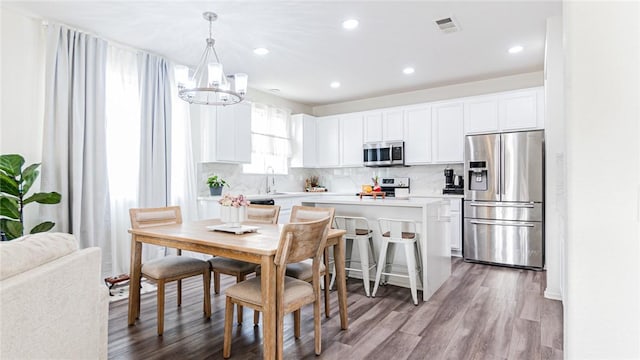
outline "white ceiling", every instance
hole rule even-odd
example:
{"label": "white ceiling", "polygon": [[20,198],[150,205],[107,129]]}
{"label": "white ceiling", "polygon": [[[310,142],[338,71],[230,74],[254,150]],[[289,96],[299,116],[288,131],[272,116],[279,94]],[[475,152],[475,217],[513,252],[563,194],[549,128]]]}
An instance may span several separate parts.
{"label": "white ceiling", "polygon": [[[214,11],[220,16],[213,26],[216,48],[227,73],[246,72],[249,76],[249,86],[268,92],[276,87],[279,91],[275,95],[308,105],[326,104],[540,70],[543,66],[546,18],[562,13],[561,1],[468,1],[421,1],[255,1],[175,1],[144,2],[118,1],[2,1],[2,6],[85,30],[114,41],[162,55],[178,63],[194,66],[200,58],[208,31],[208,25],[201,15],[203,11]],[[454,17],[462,31],[449,34],[441,33],[433,21],[445,17]],[[347,18],[357,18],[361,25],[353,31],[342,30],[341,23]],[[506,50],[517,43],[525,48],[521,53],[512,56]],[[261,57],[251,51],[257,47],[267,47],[271,53]],[[407,66],[415,67],[415,74],[405,76],[401,70]],[[329,87],[331,81],[339,81],[342,85],[338,90]]]}

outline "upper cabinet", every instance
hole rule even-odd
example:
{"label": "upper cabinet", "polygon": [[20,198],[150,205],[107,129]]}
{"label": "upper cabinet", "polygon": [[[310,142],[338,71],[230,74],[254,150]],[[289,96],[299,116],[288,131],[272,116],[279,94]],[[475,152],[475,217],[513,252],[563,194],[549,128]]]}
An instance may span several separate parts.
{"label": "upper cabinet", "polygon": [[464,124],[465,134],[471,134],[501,132],[540,129],[544,128],[544,95],[542,87],[534,88],[468,98],[464,100],[465,105],[464,114]]}
{"label": "upper cabinet", "polygon": [[317,147],[317,167],[336,167],[340,166],[340,119],[334,115],[317,119],[316,127],[317,131],[316,145]]}
{"label": "upper cabinet", "polygon": [[384,141],[402,141],[404,136],[403,129],[403,108],[396,108],[392,109],[378,110],[375,111],[364,113],[364,143]]}
{"label": "upper cabinet", "polygon": [[383,111],[382,122],[382,141],[400,141],[404,140],[403,125],[403,109],[392,109]]}
{"label": "upper cabinet", "polygon": [[543,88],[537,88],[535,89],[511,92],[503,94],[499,98],[499,112],[500,130],[505,131],[544,128],[544,97]]}
{"label": "upper cabinet", "polygon": [[291,167],[316,167],[317,163],[316,134],[316,125],[317,119],[311,115],[301,114],[291,115],[292,150],[292,156],[290,164]]}
{"label": "upper cabinet", "polygon": [[340,137],[340,166],[345,167],[361,167],[363,164],[363,141],[364,137],[363,126],[363,118],[362,114],[357,113],[355,114],[349,114],[341,116],[339,121],[340,125],[339,133]]}
{"label": "upper cabinet", "polygon": [[201,115],[202,121],[201,162],[208,162],[245,163],[251,163],[251,103],[243,102],[232,106],[220,107],[208,107],[202,111]]}
{"label": "upper cabinet", "polygon": [[431,107],[422,105],[405,109],[404,118],[405,164],[410,165],[428,164],[432,162],[432,130]]}
{"label": "upper cabinet", "polygon": [[452,102],[448,103],[440,103],[432,106],[433,126],[433,162],[442,163],[459,163],[463,162],[464,145],[463,118],[463,111],[464,107],[462,102]]}
{"label": "upper cabinet", "polygon": [[383,137],[382,112],[380,111],[373,111],[375,112],[364,113],[364,143],[382,141]]}

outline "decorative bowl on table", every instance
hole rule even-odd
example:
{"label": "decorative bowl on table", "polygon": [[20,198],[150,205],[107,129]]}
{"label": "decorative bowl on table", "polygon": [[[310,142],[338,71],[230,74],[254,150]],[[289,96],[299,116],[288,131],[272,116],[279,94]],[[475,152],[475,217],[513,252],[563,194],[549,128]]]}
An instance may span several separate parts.
{"label": "decorative bowl on table", "polygon": [[221,206],[220,209],[220,217],[222,222],[228,227],[241,227],[241,223],[246,220],[246,208],[250,202],[242,195],[235,196],[226,194],[218,201]]}

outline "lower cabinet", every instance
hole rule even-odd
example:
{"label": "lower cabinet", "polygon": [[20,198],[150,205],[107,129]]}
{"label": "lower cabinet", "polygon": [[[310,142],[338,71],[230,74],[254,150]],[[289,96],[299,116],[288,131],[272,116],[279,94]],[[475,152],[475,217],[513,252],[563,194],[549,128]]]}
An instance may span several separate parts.
{"label": "lower cabinet", "polygon": [[461,256],[462,246],[462,201],[461,199],[451,199],[451,231],[450,236],[452,255]]}

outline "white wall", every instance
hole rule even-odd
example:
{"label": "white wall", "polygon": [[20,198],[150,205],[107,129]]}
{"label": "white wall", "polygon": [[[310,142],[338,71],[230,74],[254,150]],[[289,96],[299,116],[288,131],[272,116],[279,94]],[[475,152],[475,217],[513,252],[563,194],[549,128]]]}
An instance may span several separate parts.
{"label": "white wall", "polygon": [[565,1],[563,9],[565,52],[565,98],[567,146],[568,235],[566,247],[566,283],[564,308],[565,330],[565,356],[569,359],[640,359],[640,254],[639,221],[640,193],[640,2],[583,2]]}
{"label": "white wall", "polygon": [[562,299],[563,291],[562,279],[563,275],[563,252],[565,244],[567,215],[566,202],[566,171],[564,101],[563,63],[564,59],[562,45],[562,18],[559,16],[548,19],[545,58],[545,149],[546,160],[545,225],[545,258],[547,273],[545,297],[560,300]]}
{"label": "white wall", "polygon": [[39,21],[25,17],[7,9],[1,9],[1,79],[0,83],[2,104],[0,114],[0,153],[20,153],[30,162],[37,162],[41,160],[44,95],[44,73],[43,62],[44,58],[43,31]]}
{"label": "white wall", "polygon": [[[0,32],[1,36],[0,49],[1,58],[0,63],[0,154],[17,153],[24,156],[27,164],[40,162],[42,157],[43,118],[44,110],[44,59],[43,30],[40,21],[29,18],[9,10],[0,7]],[[25,222],[28,229],[40,222],[37,203],[25,207]],[[33,191],[39,191],[39,180],[33,186]]]}
{"label": "white wall", "polygon": [[543,85],[543,72],[540,71],[471,82],[432,88],[353,101],[317,106],[313,107],[313,115],[318,116],[322,116],[353,112],[398,106],[423,103],[463,97],[505,91],[539,86]]}

